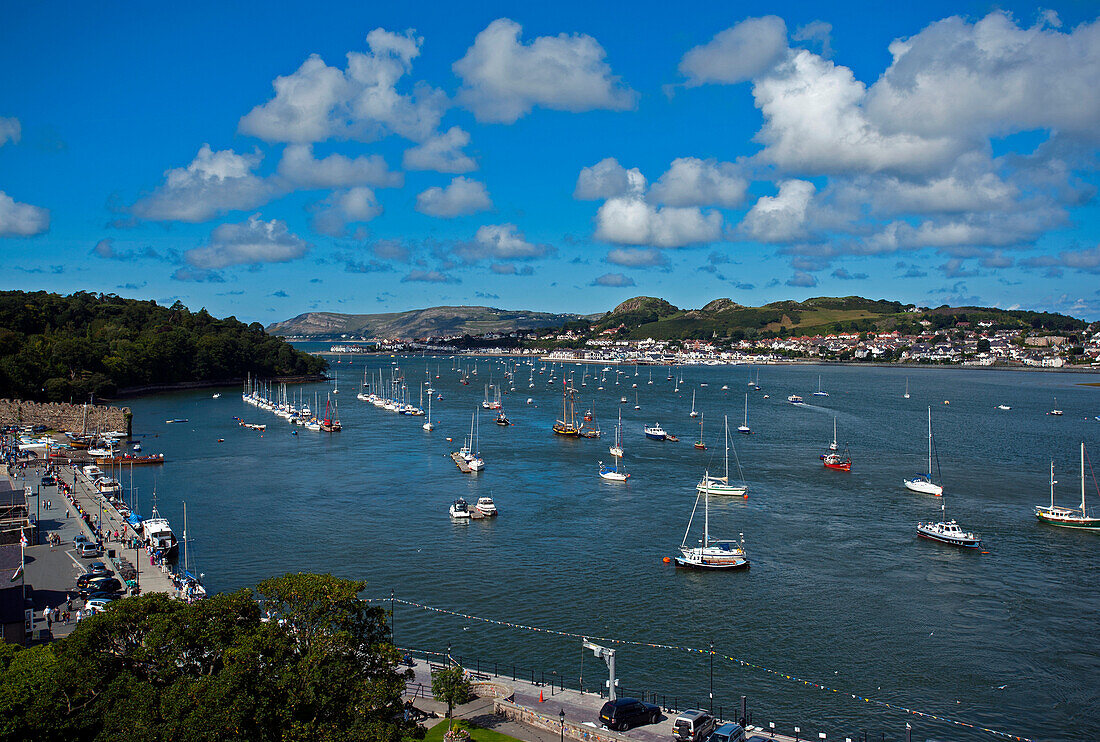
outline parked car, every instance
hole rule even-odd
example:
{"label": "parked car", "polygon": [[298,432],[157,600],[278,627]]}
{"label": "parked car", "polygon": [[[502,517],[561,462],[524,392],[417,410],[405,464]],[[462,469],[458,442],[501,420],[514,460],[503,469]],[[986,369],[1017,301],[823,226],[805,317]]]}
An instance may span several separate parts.
{"label": "parked car", "polygon": [[684,710],[675,720],[673,727],[673,738],[681,742],[702,742],[708,738],[718,725],[717,720],[705,711],[694,709]]}
{"label": "parked car", "polygon": [[75,545],[73,546],[78,546],[83,543],[91,543],[90,539],[82,534],[75,536],[72,543]]}
{"label": "parked car", "polygon": [[91,608],[97,611],[102,610],[111,602],[116,598],[102,597],[96,597],[94,598],[90,598],[85,601],[85,608]]}
{"label": "parked car", "polygon": [[56,478],[52,476],[43,476],[40,481],[40,486],[54,486],[57,482]]}
{"label": "parked car", "polygon": [[711,734],[710,742],[747,742],[745,736],[745,730],[738,724],[729,722],[721,725]]}
{"label": "parked car", "polygon": [[75,582],[78,589],[87,587],[91,583],[106,578],[112,577],[115,575],[110,571],[100,573],[80,575]]}
{"label": "parked car", "polygon": [[84,558],[88,558],[100,556],[101,552],[100,548],[96,544],[88,542],[83,542],[77,545],[76,549],[79,555]]}
{"label": "parked car", "polygon": [[112,577],[100,577],[88,581],[80,590],[81,595],[86,598],[94,597],[105,594],[114,594],[122,591],[123,587],[122,583],[116,578]]}
{"label": "parked car", "polygon": [[646,703],[633,698],[623,698],[606,702],[600,710],[599,721],[613,731],[625,731],[634,726],[657,723],[661,717],[661,712],[658,706]]}
{"label": "parked car", "polygon": [[108,575],[112,574],[111,570],[108,567],[105,562],[97,561],[89,564],[87,568],[86,574],[91,575]]}

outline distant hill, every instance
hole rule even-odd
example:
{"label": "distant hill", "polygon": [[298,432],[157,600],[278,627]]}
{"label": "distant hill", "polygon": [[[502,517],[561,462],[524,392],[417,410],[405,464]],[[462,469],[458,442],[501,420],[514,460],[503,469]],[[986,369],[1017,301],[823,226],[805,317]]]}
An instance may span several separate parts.
{"label": "distant hill", "polygon": [[682,339],[700,339],[775,334],[807,335],[848,331],[890,331],[895,329],[907,333],[918,333],[925,327],[920,321],[930,322],[933,329],[953,328],[958,322],[991,322],[996,326],[1040,329],[1054,331],[1079,331],[1087,324],[1075,318],[1053,313],[974,307],[942,307],[917,311],[914,306],[892,301],[850,297],[818,297],[801,301],[778,301],[758,307],[747,307],[727,299],[715,299],[700,309],[679,309],[663,300],[640,296],[626,301],[596,321],[595,330],[622,328],[619,333],[629,338]]}
{"label": "distant hill", "polygon": [[406,339],[452,335],[477,335],[564,326],[590,327],[594,332],[616,329],[620,338],[689,339],[734,338],[789,334],[797,335],[852,331],[864,332],[897,330],[914,335],[927,327],[919,323],[927,320],[935,330],[953,328],[958,322],[989,322],[998,327],[1074,332],[1084,329],[1085,322],[1065,315],[1024,310],[1003,310],[994,308],[945,306],[917,311],[916,307],[895,301],[857,297],[818,297],[801,301],[777,301],[758,307],[745,306],[726,298],[714,299],[699,309],[681,309],[661,298],[641,296],[626,300],[609,312],[591,315],[545,313],[474,306],[448,306],[385,314],[345,314],[321,312],[308,313],[268,326],[267,331],[275,335],[335,339],[343,335]]}
{"label": "distant hill", "polygon": [[310,312],[285,321],[272,324],[266,328],[268,333],[283,336],[306,336],[321,339],[336,339],[343,335],[405,339],[451,335],[479,335],[492,332],[505,333],[521,330],[560,326],[567,322],[585,318],[576,314],[559,314],[521,310],[507,310],[481,306],[441,306],[405,312],[372,314],[346,314],[326,312]]}

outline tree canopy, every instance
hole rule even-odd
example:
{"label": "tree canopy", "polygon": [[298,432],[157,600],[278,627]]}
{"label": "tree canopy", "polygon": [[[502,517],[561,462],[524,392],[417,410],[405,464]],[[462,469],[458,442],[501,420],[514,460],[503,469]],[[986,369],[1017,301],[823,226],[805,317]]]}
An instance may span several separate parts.
{"label": "tree canopy", "polygon": [[166,740],[198,742],[240,739],[287,742],[358,740],[395,742],[422,734],[414,724],[403,720],[401,697],[406,677],[397,669],[400,653],[389,643],[384,611],[357,599],[365,584],[324,575],[297,574],[264,580],[255,589],[223,594],[189,605],[158,593],[116,601],[107,610],[82,621],[68,638],[27,650],[0,643],[0,739],[147,742]]}
{"label": "tree canopy", "polygon": [[66,296],[45,292],[0,291],[0,397],[57,401],[85,401],[90,393],[106,397],[123,388],[155,384],[242,379],[249,373],[263,377],[315,374],[324,369],[326,361],[295,349],[283,339],[268,335],[259,323],[247,325],[232,317],[217,320],[203,309],[193,313],[178,301],[168,308],[154,302],[125,299],[114,295],[79,292]]}

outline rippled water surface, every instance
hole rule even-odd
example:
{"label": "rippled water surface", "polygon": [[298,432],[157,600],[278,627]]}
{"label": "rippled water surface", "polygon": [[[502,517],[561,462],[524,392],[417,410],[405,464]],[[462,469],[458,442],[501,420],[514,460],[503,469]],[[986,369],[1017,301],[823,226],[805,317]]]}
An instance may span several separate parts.
{"label": "rippled water surface", "polygon": [[[190,392],[131,401],[146,451],[165,451],[170,463],[133,473],[143,511],[156,484],[160,508],[180,531],[186,500],[193,557],[213,590],[232,590],[289,570],[326,571],[367,581],[369,595],[398,597],[475,615],[593,635],[705,648],[852,693],[1036,739],[1100,738],[1100,536],[1038,525],[1031,508],[1048,500],[1048,462],[1055,460],[1061,503],[1079,499],[1078,448],[1082,439],[1100,460],[1100,389],[1078,385],[1097,376],[977,370],[767,366],[760,368],[761,390],[749,392],[750,436],[732,435],[750,487],[748,499],[711,501],[712,535],[745,538],[752,569],[732,574],[684,573],[661,562],[680,545],[703,470],[722,468],[721,416],[735,428],[742,418],[749,367],[686,367],[678,394],[664,369],[624,368],[618,386],[611,371],[601,392],[590,376],[580,395],[582,408],[594,407],[605,440],[560,440],[549,431],[560,404],[560,384],[524,365],[504,403],[514,427],[492,425],[493,413],[479,413],[484,473],[463,476],[447,455],[461,444],[490,375],[499,383],[507,362],[481,360],[469,386],[460,385],[453,359],[370,357],[339,364],[341,434],[310,433],[243,403],[237,390]],[[993,739],[988,734],[896,712],[720,660],[714,666],[716,703],[731,709],[747,694],[755,722],[840,738],[866,730],[901,739],[908,720],[917,739]],[[399,607],[394,620],[397,643],[553,672],[598,687],[603,669],[572,640]],[[675,696],[679,706],[705,702],[710,682],[706,655],[621,645],[617,662],[623,687]],[[925,466],[927,406],[932,412],[949,516],[982,534],[988,555],[918,540],[915,523],[938,515],[939,499],[908,492],[900,482]],[[428,370],[443,399],[432,406],[438,430],[424,433],[421,418],[400,417],[354,399],[364,372],[389,374],[396,361],[415,389]],[[629,483],[608,483],[598,479],[621,398]],[[491,492],[502,513],[495,521],[452,524],[446,508],[460,494],[470,501]],[[833,417],[855,463],[850,473],[824,470],[818,456],[832,436]],[[682,438],[678,444],[645,440],[641,426],[656,421]],[[697,451],[698,424],[688,414],[694,389],[709,451]],[[263,436],[236,426],[233,416],[270,426]],[[331,383],[298,388],[323,400]],[[805,395],[807,407],[786,404],[790,393]],[[811,397],[820,376],[829,398]],[[1056,397],[1064,417],[1046,416]],[[579,386],[584,366],[567,365]],[[1090,505],[1100,508],[1090,480]],[[907,376],[912,398],[902,399]]]}

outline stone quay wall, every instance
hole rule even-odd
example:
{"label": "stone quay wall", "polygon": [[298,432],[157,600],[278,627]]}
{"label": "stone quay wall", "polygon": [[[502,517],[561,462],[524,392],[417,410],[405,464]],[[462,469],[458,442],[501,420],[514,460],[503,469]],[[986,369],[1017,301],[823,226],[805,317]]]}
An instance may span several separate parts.
{"label": "stone quay wall", "polygon": [[100,405],[81,405],[62,403],[41,403],[28,401],[0,399],[0,426],[17,425],[44,425],[51,429],[80,433],[82,429],[90,432],[98,430],[105,432],[112,431],[128,431],[128,425],[131,415],[130,408],[123,408]]}

